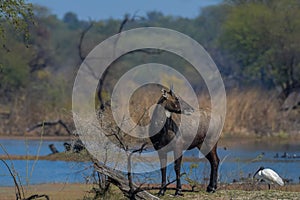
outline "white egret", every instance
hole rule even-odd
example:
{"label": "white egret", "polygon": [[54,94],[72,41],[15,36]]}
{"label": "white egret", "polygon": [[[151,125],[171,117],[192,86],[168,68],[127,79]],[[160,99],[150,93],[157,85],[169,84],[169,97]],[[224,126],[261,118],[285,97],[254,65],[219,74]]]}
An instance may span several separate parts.
{"label": "white egret", "polygon": [[284,184],[283,180],[282,179],[276,172],[271,169],[262,167],[260,167],[253,176],[253,178],[257,175],[259,176],[260,180],[263,180],[268,183],[268,185],[270,190],[270,184],[275,183],[281,186],[285,185]]}

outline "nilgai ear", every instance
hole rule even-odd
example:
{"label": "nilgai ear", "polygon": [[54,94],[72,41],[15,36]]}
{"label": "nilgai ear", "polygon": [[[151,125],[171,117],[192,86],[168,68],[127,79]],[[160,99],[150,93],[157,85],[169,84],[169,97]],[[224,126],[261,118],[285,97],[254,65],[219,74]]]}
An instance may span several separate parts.
{"label": "nilgai ear", "polygon": [[164,88],[160,91],[162,91],[162,96],[166,98],[167,98],[168,94],[167,96],[167,92]]}
{"label": "nilgai ear", "polygon": [[170,92],[169,92],[172,96],[173,92],[173,83],[170,87]]}

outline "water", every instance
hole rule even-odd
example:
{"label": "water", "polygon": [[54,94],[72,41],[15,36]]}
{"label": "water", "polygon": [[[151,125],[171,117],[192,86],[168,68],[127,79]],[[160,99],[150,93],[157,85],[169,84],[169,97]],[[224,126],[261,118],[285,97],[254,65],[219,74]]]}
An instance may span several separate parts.
{"label": "water", "polygon": [[[253,175],[260,166],[264,166],[266,168],[270,168],[276,171],[283,178],[292,180],[293,183],[299,183],[300,179],[300,170],[299,172],[300,164],[300,144],[296,143],[292,144],[275,142],[271,140],[263,142],[255,141],[245,142],[241,141],[231,147],[227,145],[226,150],[221,147],[218,150],[218,154],[221,160],[220,165],[220,169],[219,176],[221,182],[231,182],[235,179],[238,180],[242,177],[245,178],[254,176]],[[288,156],[289,157],[281,158],[285,151]],[[295,158],[291,157],[295,156]],[[276,153],[278,156],[277,158]]]}
{"label": "water", "polygon": [[[58,183],[71,183],[86,182],[93,172],[91,165],[91,163],[85,162],[75,162],[53,161],[40,160],[36,161],[30,160],[6,160],[6,161],[10,168],[15,170],[20,178],[22,184]],[[49,146],[50,144],[54,144],[58,151],[61,152],[65,150],[63,144],[65,141],[54,141],[49,140],[45,141],[35,140],[20,140],[0,139],[0,143],[7,153],[13,155],[38,155],[43,156],[47,155],[51,153]],[[14,184],[12,177],[10,175],[8,170],[4,164],[0,161],[0,186],[13,186]],[[2,148],[0,148],[0,154],[6,154]]]}
{"label": "water", "polygon": [[[17,155],[38,155],[36,154],[43,155],[47,155],[51,153],[51,152],[48,146],[53,143],[58,150],[59,152],[64,151],[64,147],[63,144],[65,141],[46,140],[40,141],[42,140],[28,140],[4,139],[0,139],[0,143],[8,154]],[[0,148],[0,154],[5,154],[2,148]]]}
{"label": "water", "polygon": [[[238,181],[242,177],[252,176],[259,167],[262,166],[274,169],[282,177],[286,179],[292,179],[292,183],[299,183],[300,171],[300,157],[294,158],[280,158],[285,152],[292,157],[293,155],[300,156],[300,143],[291,144],[272,142],[241,142],[234,145],[226,145],[226,149],[221,144],[218,149],[218,153],[220,158],[219,179],[222,182],[231,183],[234,179]],[[85,162],[80,162],[49,161],[41,160],[38,161],[14,160],[6,162],[11,166],[13,165],[20,177],[23,184],[56,183],[66,183],[85,182],[89,180],[93,172],[91,167],[91,163]],[[16,155],[42,155],[47,155],[51,153],[48,146],[50,144],[54,144],[59,151],[64,151],[63,145],[64,141],[43,141],[42,143],[38,140],[0,140],[0,144],[4,147],[9,154]],[[210,166],[208,162],[204,161],[198,162],[187,162],[183,163],[181,171],[187,173],[190,178],[202,183],[207,183],[210,171]],[[140,182],[154,183],[160,183],[160,170],[149,173],[145,173],[141,175],[135,175],[135,181]],[[13,186],[13,181],[7,169],[4,164],[0,162],[0,186]],[[170,165],[166,171],[170,181],[174,179],[174,166]],[[198,150],[185,151],[185,157],[199,157]],[[184,175],[181,182],[186,183]],[[0,150],[0,154],[4,154],[3,150]],[[277,152],[279,156],[275,158]],[[159,165],[158,162],[153,164]]]}
{"label": "water", "polygon": [[[87,181],[85,178],[91,175],[92,171],[91,164],[89,163],[77,163],[73,162],[53,161],[39,161],[35,162],[31,160],[30,161],[18,160],[14,160],[12,161],[6,161],[10,167],[12,166],[18,174],[23,185],[29,184],[52,183],[78,183]],[[12,177],[10,176],[6,167],[0,161],[0,186],[13,186],[14,184]]]}

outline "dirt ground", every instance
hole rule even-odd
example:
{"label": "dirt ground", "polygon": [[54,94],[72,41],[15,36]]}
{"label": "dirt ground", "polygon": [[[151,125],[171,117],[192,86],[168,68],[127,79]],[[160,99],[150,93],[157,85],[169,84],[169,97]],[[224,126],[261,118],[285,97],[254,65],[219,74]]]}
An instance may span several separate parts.
{"label": "dirt ground", "polygon": [[[263,200],[268,199],[274,200],[281,199],[285,199],[300,200],[300,185],[290,185],[282,187],[274,187],[270,190],[268,190],[265,184],[255,188],[247,187],[237,184],[231,184],[229,185],[221,185],[215,194],[209,194],[204,191],[204,189],[197,192],[184,192],[184,197],[173,197],[174,190],[168,190],[166,195],[161,199],[165,200],[172,199],[180,200],[193,199],[198,200],[202,199],[213,200],[236,200],[259,199]],[[47,194],[51,200],[75,200],[92,199],[93,195],[92,191],[93,185],[89,184],[60,184],[43,184],[27,186],[24,187],[25,195],[27,197],[34,194]],[[12,200],[16,199],[15,194],[15,187],[0,187],[0,200]],[[116,199],[125,199],[120,191],[116,187],[112,187],[105,199],[113,200]],[[158,191],[150,191],[155,194]]]}
{"label": "dirt ground", "polygon": [[[23,187],[26,199],[27,198],[32,195],[36,194],[40,195],[45,194],[49,196],[50,200],[72,200],[81,199],[81,200],[88,197],[92,197],[93,195],[88,192],[92,190],[93,185],[81,184],[63,184],[57,183],[55,184],[41,184],[37,185],[23,186]],[[0,187],[0,199],[3,200],[16,200],[15,189],[14,187]]]}

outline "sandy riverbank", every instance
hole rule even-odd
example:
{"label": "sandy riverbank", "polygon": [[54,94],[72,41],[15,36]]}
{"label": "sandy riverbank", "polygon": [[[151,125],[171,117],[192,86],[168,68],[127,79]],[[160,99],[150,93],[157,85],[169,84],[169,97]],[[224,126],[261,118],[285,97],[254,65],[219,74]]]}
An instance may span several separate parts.
{"label": "sandy riverbank", "polygon": [[[59,200],[67,200],[84,199],[84,197],[88,197],[91,196],[89,192],[94,187],[90,184],[70,184],[56,183],[54,184],[43,184],[35,185],[23,186],[24,192],[26,197],[36,194],[40,195],[44,194],[48,195],[50,199]],[[3,200],[16,200],[15,189],[14,187],[0,187],[0,199]]]}
{"label": "sandy riverbank", "polygon": [[[230,184],[222,185],[221,183],[217,192],[213,194],[209,194],[204,191],[205,187],[201,188],[199,192],[184,192],[184,197],[177,197],[178,200],[183,199],[199,199],[218,200],[237,199],[241,200],[248,199],[262,199],[260,200],[269,199],[300,199],[300,185],[289,185],[281,187],[277,186],[272,188],[272,190],[267,190],[267,187],[264,185],[252,187],[247,186],[239,184]],[[44,194],[48,195],[50,199],[60,200],[91,199],[95,194],[91,193],[93,186],[92,184],[70,184],[57,183],[53,184],[42,184],[36,185],[24,186],[24,191],[26,198],[34,194]],[[15,187],[0,187],[0,200],[15,200]],[[106,199],[125,199],[119,189],[113,186],[110,191]],[[174,190],[169,190],[165,196],[161,199],[173,199]],[[157,191],[151,191],[153,194],[157,193]]]}

